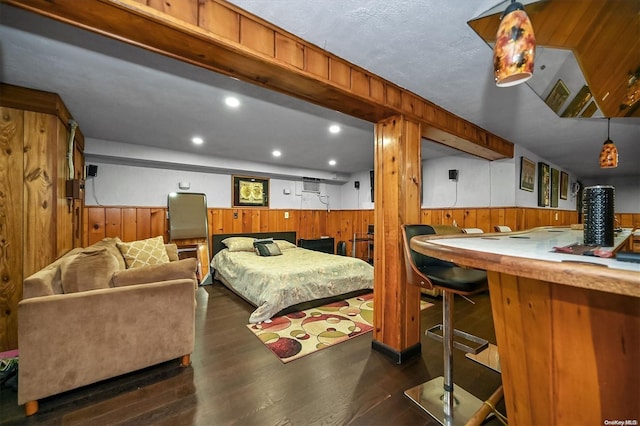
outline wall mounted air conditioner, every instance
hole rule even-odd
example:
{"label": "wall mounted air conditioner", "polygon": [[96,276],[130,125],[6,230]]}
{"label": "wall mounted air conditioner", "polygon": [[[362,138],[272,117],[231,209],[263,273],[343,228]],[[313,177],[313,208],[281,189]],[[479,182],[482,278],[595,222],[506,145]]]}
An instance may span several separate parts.
{"label": "wall mounted air conditioner", "polygon": [[320,189],[321,180],[320,179],[310,178],[304,178],[302,184],[302,192],[304,192],[320,194],[321,190]]}

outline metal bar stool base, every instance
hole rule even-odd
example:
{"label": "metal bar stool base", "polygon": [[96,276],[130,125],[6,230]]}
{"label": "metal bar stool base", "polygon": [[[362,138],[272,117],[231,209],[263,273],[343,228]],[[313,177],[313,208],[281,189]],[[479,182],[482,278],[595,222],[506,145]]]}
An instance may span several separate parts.
{"label": "metal bar stool base", "polygon": [[[467,353],[476,354],[484,350],[488,347],[489,343],[488,341],[479,337],[457,329],[454,329],[454,340],[453,344],[454,348],[461,350]],[[428,337],[443,343],[443,324],[438,324],[426,330],[425,333]],[[460,340],[455,340],[457,338]]]}
{"label": "metal bar stool base", "polygon": [[455,384],[453,396],[454,400],[453,416],[445,416],[443,399],[444,391],[444,378],[441,376],[427,382],[407,390],[403,393],[441,424],[447,426],[465,425],[474,415],[483,404],[484,402]]}

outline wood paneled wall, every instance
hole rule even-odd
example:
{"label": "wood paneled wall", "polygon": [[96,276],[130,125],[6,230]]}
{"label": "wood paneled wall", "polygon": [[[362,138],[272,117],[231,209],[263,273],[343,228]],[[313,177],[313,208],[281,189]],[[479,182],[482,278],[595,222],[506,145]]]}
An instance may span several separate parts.
{"label": "wood paneled wall", "polygon": [[[23,280],[83,242],[80,233],[83,228],[78,221],[82,216],[83,200],[67,198],[66,185],[69,175],[67,157],[69,133],[68,124],[72,117],[59,96],[55,94],[0,83],[0,299],[0,351],[18,348],[18,303],[22,297]],[[78,128],[74,141],[74,177],[79,180],[84,176],[83,137]]]}
{"label": "wood paneled wall", "polygon": [[[352,252],[351,240],[354,233],[366,233],[368,224],[374,224],[374,210],[336,210],[328,212],[324,210],[300,210],[241,208],[208,208],[210,234],[252,232],[283,231],[296,231],[298,238],[317,238],[324,235],[334,237],[336,241],[347,241],[347,254]],[[487,232],[492,232],[495,225],[506,225],[515,230],[523,230],[546,225],[568,225],[579,222],[576,211],[513,207],[491,207],[484,208],[422,209],[420,222],[434,224],[451,224],[455,221],[458,226],[480,228]],[[84,245],[90,245],[105,237],[119,237],[125,241],[130,241],[161,235],[168,238],[167,211],[166,207],[86,207],[84,211]],[[640,213],[617,214],[621,227],[640,227]],[[359,257],[366,257],[366,244],[359,244],[357,250]],[[287,211],[290,218],[285,219]]]}

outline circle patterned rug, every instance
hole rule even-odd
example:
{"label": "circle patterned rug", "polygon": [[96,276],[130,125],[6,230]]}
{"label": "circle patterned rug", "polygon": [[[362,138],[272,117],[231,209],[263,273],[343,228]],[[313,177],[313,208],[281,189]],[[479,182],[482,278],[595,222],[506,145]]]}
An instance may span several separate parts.
{"label": "circle patterned rug", "polygon": [[[371,331],[373,327],[373,293],[366,294],[325,305],[273,318],[268,322],[246,325],[284,364],[325,348],[329,347]],[[421,311],[434,305],[421,300]]]}

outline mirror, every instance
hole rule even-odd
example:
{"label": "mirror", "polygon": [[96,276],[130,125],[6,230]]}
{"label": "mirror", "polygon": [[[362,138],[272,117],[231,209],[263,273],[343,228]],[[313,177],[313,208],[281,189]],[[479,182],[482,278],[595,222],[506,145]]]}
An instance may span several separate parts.
{"label": "mirror", "polygon": [[540,98],[559,116],[565,118],[580,118],[603,117],[602,112],[599,108],[591,92],[574,54],[572,50],[537,46],[536,51],[536,65],[534,75],[527,83]]}
{"label": "mirror", "polygon": [[211,284],[212,280],[209,268],[210,257],[209,252],[210,242],[209,238],[207,204],[206,195],[202,193],[179,193],[173,192],[168,195],[169,241],[176,244],[178,248],[178,254],[180,258],[191,257],[197,257],[197,276],[200,285]]}
{"label": "mirror", "polygon": [[208,225],[206,195],[201,193],[170,193],[168,197],[169,231],[169,241],[193,239],[208,238]]}
{"label": "mirror", "polygon": [[[520,0],[532,22],[537,43],[534,74],[526,83],[558,116],[566,118],[608,117],[640,117],[640,57],[629,53],[640,51],[640,38],[637,33],[638,9],[634,2],[605,2],[597,0],[584,0],[577,2],[570,0]],[[502,13],[510,2],[503,1],[493,7],[467,23],[492,49]]]}

